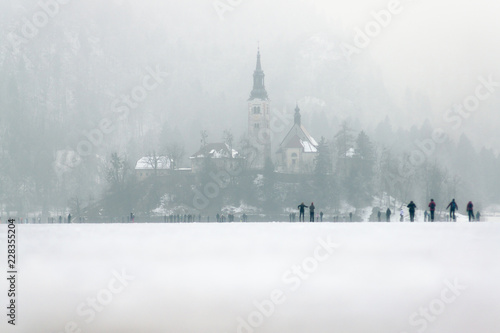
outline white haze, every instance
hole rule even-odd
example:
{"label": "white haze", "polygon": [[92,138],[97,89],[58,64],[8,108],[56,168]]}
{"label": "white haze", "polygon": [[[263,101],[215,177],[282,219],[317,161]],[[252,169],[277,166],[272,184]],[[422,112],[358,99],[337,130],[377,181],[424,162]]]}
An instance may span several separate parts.
{"label": "white haze", "polygon": [[[139,80],[146,64],[161,65],[171,74],[168,86],[157,91],[139,111],[155,115],[147,117],[144,130],[158,131],[155,119],[168,120],[181,131],[191,128],[193,135],[186,139],[188,153],[197,148],[199,131],[207,128],[216,141],[224,129],[233,128],[237,137],[246,129],[246,100],[250,92],[257,45],[260,41],[267,88],[274,108],[290,110],[297,100],[303,105],[304,120],[312,132],[327,136],[321,126],[310,120],[313,112],[324,111],[330,121],[356,117],[365,129],[389,115],[393,124],[407,128],[421,124],[427,117],[434,126],[448,126],[442,119],[446,110],[474,92],[478,76],[500,78],[498,67],[500,46],[496,41],[499,3],[489,1],[401,1],[402,12],[358,55],[346,62],[339,47],[343,43],[353,43],[355,27],[363,28],[372,18],[371,13],[387,8],[390,1],[247,0],[235,2],[234,9],[223,13],[222,20],[214,7],[217,1],[98,1],[70,2],[27,47],[27,58],[36,58],[40,45],[58,42],[58,29],[65,28],[74,34],[66,39],[80,40],[91,38],[98,52],[92,56],[117,64],[118,68],[109,67],[93,74],[99,80],[114,82],[109,92],[110,99],[100,106],[108,105],[114,96],[127,91]],[[464,131],[478,147],[484,145],[500,149],[500,141],[497,132],[499,98],[497,93],[482,104],[457,131],[449,129],[449,134],[456,139]],[[8,8],[2,17],[4,31],[18,31],[23,17],[29,17],[37,8],[37,1],[11,1],[3,4]],[[3,50],[3,60],[8,49]]]}

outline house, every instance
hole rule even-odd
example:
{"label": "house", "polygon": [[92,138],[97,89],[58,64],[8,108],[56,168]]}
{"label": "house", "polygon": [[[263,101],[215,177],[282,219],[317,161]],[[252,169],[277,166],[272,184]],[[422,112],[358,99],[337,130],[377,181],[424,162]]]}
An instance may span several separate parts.
{"label": "house", "polygon": [[136,164],[135,169],[136,177],[141,181],[146,179],[151,176],[164,176],[168,174],[171,170],[173,163],[171,159],[166,156],[145,156],[138,160]]}
{"label": "house", "polygon": [[209,158],[217,170],[227,170],[225,171],[238,170],[243,165],[244,159],[237,151],[231,148],[225,143],[208,143],[197,152],[190,157],[191,163],[191,169],[193,173],[198,173],[203,170],[206,159]]}
{"label": "house", "polygon": [[281,143],[276,153],[276,168],[278,172],[285,173],[311,173],[314,169],[314,162],[318,154],[318,144],[312,136],[308,132],[301,123],[300,109],[297,104],[295,111],[294,120],[294,124]]}

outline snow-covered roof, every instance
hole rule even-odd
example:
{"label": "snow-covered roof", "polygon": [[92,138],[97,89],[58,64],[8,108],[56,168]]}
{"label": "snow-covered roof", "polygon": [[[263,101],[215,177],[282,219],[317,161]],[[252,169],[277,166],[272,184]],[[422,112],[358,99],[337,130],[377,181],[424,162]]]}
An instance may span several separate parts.
{"label": "snow-covered roof", "polygon": [[223,143],[210,143],[203,147],[197,152],[190,157],[191,159],[196,158],[202,158],[206,157],[215,158],[236,158],[240,157],[238,152],[234,149],[231,149],[227,144]]}
{"label": "snow-covered roof", "polygon": [[316,153],[318,144],[316,141],[308,132],[303,126],[298,124],[294,124],[294,125],[285,137],[281,143],[279,147],[279,151],[284,148],[302,148],[304,153]]}
{"label": "snow-covered roof", "polygon": [[311,142],[307,141],[305,141],[301,140],[300,142],[303,147],[303,151],[306,153],[313,153],[317,152],[317,147],[312,144]]}
{"label": "snow-covered roof", "polygon": [[[158,169],[156,170],[165,169],[170,169],[172,164],[171,158],[170,160],[167,156],[145,156],[147,157],[143,157],[137,161],[135,169],[138,170],[149,170]],[[155,167],[156,164],[156,169]]]}
{"label": "snow-covered roof", "polygon": [[317,147],[318,145],[318,143],[316,141],[309,133],[305,128],[305,127],[301,125],[300,127],[303,132],[306,136],[308,140],[313,146]]}

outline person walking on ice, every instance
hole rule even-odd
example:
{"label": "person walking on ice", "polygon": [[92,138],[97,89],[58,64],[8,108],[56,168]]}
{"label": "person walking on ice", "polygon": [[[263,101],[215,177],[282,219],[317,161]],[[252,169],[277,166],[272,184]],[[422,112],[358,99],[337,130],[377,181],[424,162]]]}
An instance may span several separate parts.
{"label": "person walking on ice", "polygon": [[404,220],[404,212],[402,207],[401,206],[400,215],[400,222],[403,222]]}
{"label": "person walking on ice", "polygon": [[391,213],[392,213],[390,209],[391,208],[387,208],[386,213],[386,221],[389,222],[390,222]]}
{"label": "person walking on ice", "polygon": [[315,217],[314,213],[315,207],[312,201],[310,207],[309,205],[310,215],[310,222],[314,222],[315,221]]}
{"label": "person walking on ice", "polygon": [[470,222],[474,220],[475,216],[474,215],[473,208],[473,204],[470,200],[469,203],[467,205],[466,209],[468,213],[469,221]]}
{"label": "person walking on ice", "polygon": [[307,206],[302,202],[298,207],[299,211],[299,223],[300,221],[304,222],[305,214],[305,208],[309,207]]}
{"label": "person walking on ice", "polygon": [[434,216],[435,212],[436,204],[432,198],[428,206],[430,211],[430,218],[429,216],[430,222],[434,222]]}
{"label": "person walking on ice", "polygon": [[450,208],[450,219],[453,219],[453,221],[456,221],[455,209],[456,211],[458,208],[457,203],[456,205],[455,199],[452,199],[452,200],[448,205],[446,208]]}
{"label": "person walking on ice", "polygon": [[410,220],[412,222],[414,222],[415,210],[417,207],[413,201],[411,201],[407,206],[409,210]]}

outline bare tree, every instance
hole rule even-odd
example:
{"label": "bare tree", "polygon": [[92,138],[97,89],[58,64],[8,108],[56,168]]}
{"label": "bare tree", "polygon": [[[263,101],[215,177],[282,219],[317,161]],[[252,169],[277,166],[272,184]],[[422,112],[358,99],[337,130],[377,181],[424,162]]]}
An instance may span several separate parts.
{"label": "bare tree", "polygon": [[70,198],[68,203],[70,207],[70,209],[73,214],[73,215],[77,215],[74,217],[81,217],[82,215],[82,204],[81,200],[79,196],[74,196]]}
{"label": "bare tree", "polygon": [[116,152],[111,154],[111,158],[108,163],[106,177],[111,186],[122,187],[120,186],[124,183],[129,170],[128,169],[127,164],[125,158],[120,157]]}
{"label": "bare tree", "polygon": [[202,130],[200,134],[201,134],[201,145],[202,147],[206,146],[207,143],[208,133],[206,130]]}
{"label": "bare tree", "polygon": [[183,145],[180,143],[176,142],[172,142],[167,145],[164,150],[168,158],[171,160],[172,164],[171,168],[174,169],[178,168],[178,166],[182,160],[185,154],[185,150]]}
{"label": "bare tree", "polygon": [[223,141],[228,145],[230,150],[232,150],[233,147],[234,137],[230,129],[225,129],[223,135]]}
{"label": "bare tree", "polygon": [[150,152],[146,158],[146,161],[147,165],[151,167],[154,171],[154,175],[156,176],[157,175],[157,171],[160,166],[162,163],[161,159],[165,157],[160,156],[156,154],[156,150],[151,153]]}

